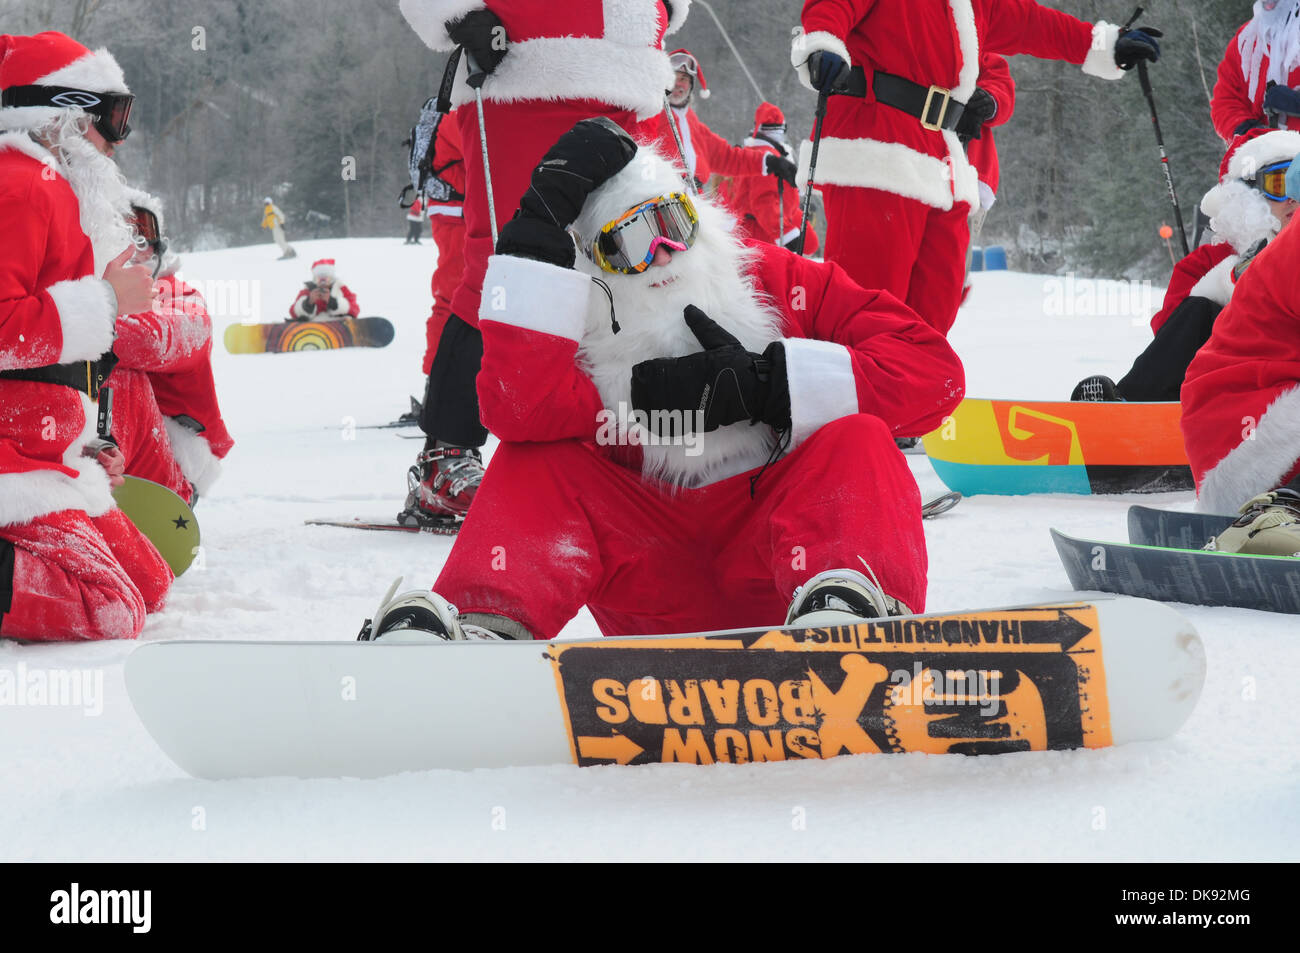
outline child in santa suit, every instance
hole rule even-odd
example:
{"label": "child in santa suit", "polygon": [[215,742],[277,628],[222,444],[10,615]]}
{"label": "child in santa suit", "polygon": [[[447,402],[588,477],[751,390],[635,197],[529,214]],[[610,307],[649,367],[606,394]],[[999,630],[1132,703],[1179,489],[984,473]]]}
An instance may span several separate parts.
{"label": "child in santa suit", "polygon": [[452,298],[461,282],[464,273],[466,236],[464,218],[465,184],[465,168],[458,121],[453,113],[439,123],[435,139],[433,172],[447,187],[447,197],[440,199],[426,198],[426,209],[437,251],[437,261],[431,281],[433,304],[430,316],[426,323],[426,350],[421,369],[427,377],[431,369],[443,329],[452,312]]}
{"label": "child in santa suit", "polygon": [[674,78],[662,40],[685,22],[690,0],[458,0],[400,0],[401,13],[423,42],[435,51],[464,48],[451,98],[465,159],[464,268],[440,336],[428,378],[420,424],[428,439],[408,477],[409,496],[401,517],[425,525],[453,525],[470,507],[483,473],[479,449],[486,441],[474,383],[482,357],[482,339],[477,326],[483,278],[493,245],[475,92],[467,83],[469,59],[487,75],[481,88],[494,206],[501,225],[520,201],[533,168],[547,148],[579,119],[604,115],[629,129],[659,113]]}
{"label": "child in santa suit", "polygon": [[478,389],[486,421],[502,441],[433,593],[390,594],[362,636],[553,638],[585,603],[605,634],[662,633],[778,624],[784,619],[817,624],[924,609],[927,563],[918,489],[892,438],[934,428],[963,396],[962,365],[944,339],[888,293],[861,289],[836,266],[813,262],[766,243],[744,243],[721,205],[684,195],[676,168],[604,118],[578,123],[547,153],[489,265],[480,319],[486,349]]}
{"label": "child in santa suit", "polygon": [[4,266],[0,270],[0,490],[0,636],[34,641],[133,638],[142,630],[146,613],[160,609],[173,577],[165,561],[114,504],[109,487],[120,480],[122,458],[118,452],[85,455],[97,439],[95,399],[110,367],[115,322],[119,316],[149,310],[151,296],[150,272],[127,264],[132,254],[124,183],[110,156],[127,134],[131,97],[119,66],[105,49],[93,52],[60,33],[48,32],[33,36],[0,36],[0,218],[5,230]]}
{"label": "child in santa suit", "polygon": [[[800,192],[780,177],[748,175],[726,179],[719,190],[731,211],[738,217],[742,234],[747,238],[769,242],[796,250],[801,224]],[[752,134],[744,142],[744,147],[763,150],[789,161],[790,146],[786,137],[786,119],[778,106],[765,101],[756,109]],[[810,227],[802,253],[812,256],[819,247],[818,238]]]}
{"label": "child in santa suit", "polygon": [[311,272],[313,280],[305,283],[290,307],[290,321],[334,320],[359,317],[359,306],[355,294],[337,279],[336,263],[334,259],[320,259],[313,263]]}
{"label": "child in santa suit", "polygon": [[[1094,25],[1026,0],[806,0],[790,56],[803,84],[818,92],[843,92],[829,97],[815,177],[826,199],[825,257],[838,263],[862,286],[889,290],[912,307],[935,329],[946,335],[960,306],[969,233],[968,216],[979,200],[977,179],[960,141],[997,115],[995,97],[977,84],[981,53],[1024,54],[1081,64],[1085,73],[1114,80],[1139,61],[1157,59],[1156,31],[1125,31],[1103,22]],[[812,151],[808,143],[801,153],[801,165]]]}
{"label": "child in santa suit", "polygon": [[1234,294],[1234,270],[1270,240],[1290,221],[1300,204],[1286,195],[1285,176],[1300,149],[1300,132],[1258,128],[1236,138],[1224,157],[1220,169],[1220,184],[1207,193],[1200,204],[1218,241],[1199,246],[1177,264],[1161,308],[1151,321],[1154,339],[1118,384],[1102,374],[1087,378],[1075,387],[1071,400],[1177,401],[1189,364],[1208,339],[1221,312]]}
{"label": "child in santa suit", "polygon": [[132,219],[138,248],[135,263],[157,274],[153,306],[148,312],[118,318],[114,353],[119,359],[108,381],[113,393],[112,433],[126,459],[125,473],[165,485],[190,503],[208,492],[220,472],[220,462],[233,445],[218,408],[211,365],[211,321],[201,295],[178,277],[179,259],[167,251],[163,232],[161,204],[154,195],[131,189]]}
{"label": "child in santa suit", "polygon": [[1212,120],[1218,134],[1227,142],[1250,129],[1270,125],[1270,114],[1277,116],[1280,128],[1286,128],[1300,113],[1300,0],[1255,0],[1252,17],[1229,42],[1219,66],[1211,103]]}

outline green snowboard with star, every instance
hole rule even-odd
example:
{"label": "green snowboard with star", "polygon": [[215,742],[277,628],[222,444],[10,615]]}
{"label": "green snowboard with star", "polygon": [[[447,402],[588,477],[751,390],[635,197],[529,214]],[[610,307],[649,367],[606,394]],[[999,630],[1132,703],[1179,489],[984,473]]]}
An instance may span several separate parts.
{"label": "green snowboard with star", "polygon": [[199,525],[190,506],[172,490],[154,482],[126,475],[124,484],[112,492],[119,507],[143,534],[157,549],[178,578],[188,569],[198,554],[200,542]]}

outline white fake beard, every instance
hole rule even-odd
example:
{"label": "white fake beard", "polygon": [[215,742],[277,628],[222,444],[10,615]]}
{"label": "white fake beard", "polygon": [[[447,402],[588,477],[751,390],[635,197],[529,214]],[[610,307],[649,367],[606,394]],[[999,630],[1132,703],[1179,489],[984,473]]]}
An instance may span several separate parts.
{"label": "white fake beard", "polygon": [[1300,63],[1300,0],[1280,0],[1272,10],[1265,9],[1262,0],[1255,0],[1252,19],[1242,31],[1238,41],[1250,97],[1255,96],[1261,78],[1260,71],[1263,56],[1268,55],[1270,62],[1266,79],[1286,86],[1290,74]]}
{"label": "white fake beard", "polygon": [[130,209],[125,178],[115,162],[98,151],[84,136],[87,121],[84,116],[70,114],[39,131],[38,136],[50,149],[56,160],[59,172],[66,178],[78,200],[81,227],[92,243],[95,262],[95,277],[102,277],[106,266],[133,243],[133,235],[127,221]]}
{"label": "white fake beard", "polygon": [[1269,209],[1269,201],[1254,189],[1240,181],[1233,181],[1222,187],[1229,193],[1219,213],[1210,220],[1210,225],[1216,236],[1229,243],[1238,254],[1243,254],[1260,241],[1271,238],[1280,231],[1281,224]]}
{"label": "white fake beard", "polygon": [[[734,236],[734,218],[702,200],[696,203],[701,223],[696,243],[687,251],[674,253],[672,263],[637,275],[609,274],[579,253],[577,268],[610,287],[619,333],[613,334],[609,299],[602,293],[594,294],[578,353],[578,362],[595,382],[605,408],[615,414],[631,407],[632,366],[655,357],[681,357],[703,349],[683,318],[684,307],[694,304],[753,353],[760,353],[772,342],[782,338],[783,319],[775,303],[757,290],[747,276],[753,255]],[[706,485],[763,465],[773,451],[778,437],[770,426],[742,421],[705,433],[689,434],[683,441],[659,445],[643,442],[643,476],[688,488]]]}

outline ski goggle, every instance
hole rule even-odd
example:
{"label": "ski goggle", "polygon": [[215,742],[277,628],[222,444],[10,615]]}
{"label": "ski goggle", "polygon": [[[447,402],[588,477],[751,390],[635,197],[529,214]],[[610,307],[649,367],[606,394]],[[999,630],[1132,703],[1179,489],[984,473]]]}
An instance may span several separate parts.
{"label": "ski goggle", "polygon": [[166,244],[162,236],[156,215],[148,209],[138,206],[132,206],[132,216],[129,223],[133,231],[139,240],[147,244],[153,251],[155,255],[161,256],[165,250]]}
{"label": "ski goggle", "polygon": [[674,72],[683,71],[687,72],[690,76],[698,78],[699,74],[699,65],[697,60],[692,54],[684,52],[677,52],[670,55],[670,64]]}
{"label": "ski goggle", "polygon": [[1287,200],[1286,176],[1292,164],[1292,160],[1285,160],[1265,166],[1258,171],[1251,184],[1268,199],[1277,202],[1282,202]]}
{"label": "ski goggle", "polygon": [[648,200],[635,206],[604,226],[590,246],[584,246],[589,258],[608,273],[638,274],[647,270],[661,244],[675,251],[684,251],[692,246],[698,234],[699,220],[695,207],[686,194],[677,192]]}
{"label": "ski goggle", "polygon": [[0,104],[7,107],[48,106],[58,108],[80,108],[92,117],[94,126],[107,142],[116,143],[125,140],[131,131],[128,122],[135,96],[130,94],[100,93],[66,87],[44,86],[18,86],[4,89],[0,97]]}

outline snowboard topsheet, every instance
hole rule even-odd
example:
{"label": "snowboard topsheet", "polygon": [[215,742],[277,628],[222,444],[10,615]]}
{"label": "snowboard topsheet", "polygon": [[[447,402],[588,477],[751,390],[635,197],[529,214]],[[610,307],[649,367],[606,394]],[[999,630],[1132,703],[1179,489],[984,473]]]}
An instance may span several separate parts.
{"label": "snowboard topsheet", "polygon": [[1215,537],[1229,527],[1237,517],[1233,516],[1158,509],[1150,507],[1136,505],[1129,508],[1128,519],[1129,542],[1133,544],[1191,550],[1203,548],[1210,538]]}
{"label": "snowboard topsheet", "polygon": [[1105,599],[1093,602],[936,614],[820,628],[755,629],[705,634],[543,642],[362,643],[153,641],[136,646],[125,665],[125,681],[135,710],[154,739],[179,766],[196,777],[373,777],[405,771],[561,764],[730,763],[831,757],[842,754],[912,752],[979,754],[1088,747],[1167,737],[1179,728],[1193,709],[1204,679],[1204,653],[1192,625],[1170,608],[1146,601]]}
{"label": "snowboard topsheet", "polygon": [[227,352],[234,354],[275,353],[316,350],[329,350],[355,346],[384,347],[393,340],[395,332],[393,325],[384,317],[362,317],[361,318],[323,321],[290,321],[262,324],[232,324],[226,328],[223,339]]}
{"label": "snowboard topsheet", "polygon": [[154,482],[125,475],[124,483],[112,492],[118,506],[144,536],[150,540],[178,578],[188,569],[197,554],[200,543],[200,535],[198,523],[189,505],[170,489]]}
{"label": "snowboard topsheet", "polygon": [[949,487],[966,495],[1049,493],[1093,494],[1167,491],[1193,488],[1194,483],[1183,445],[1179,403],[1077,402],[1006,401],[966,398],[941,427],[924,437],[926,452],[938,476]]}

